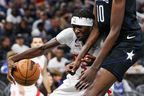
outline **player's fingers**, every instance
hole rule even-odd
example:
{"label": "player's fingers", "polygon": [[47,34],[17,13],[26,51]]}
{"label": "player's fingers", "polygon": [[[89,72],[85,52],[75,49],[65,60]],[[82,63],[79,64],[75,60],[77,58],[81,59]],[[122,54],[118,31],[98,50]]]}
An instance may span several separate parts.
{"label": "player's fingers", "polygon": [[66,68],[66,71],[71,71],[73,67],[74,66],[68,65],[64,68]]}
{"label": "player's fingers", "polygon": [[79,85],[81,82],[82,81],[78,81],[76,85],[75,86],[76,90],[77,89]]}
{"label": "player's fingers", "polygon": [[87,62],[88,61],[85,57],[84,60],[83,58],[81,62]]}
{"label": "player's fingers", "polygon": [[83,81],[79,81],[75,86],[78,91],[81,86],[81,84],[82,86],[84,82]]}
{"label": "player's fingers", "polygon": [[75,86],[78,90],[79,86],[81,86],[82,83],[85,83],[85,76],[82,76],[79,81]]}
{"label": "player's fingers", "polygon": [[7,74],[7,79],[12,83],[16,84],[15,80],[13,76],[9,74],[8,76]]}
{"label": "player's fingers", "polygon": [[85,76],[84,75],[85,71],[84,73],[83,71],[79,77],[80,80],[84,80]]}
{"label": "player's fingers", "polygon": [[11,82],[15,84],[15,80],[13,76],[12,75],[12,70],[13,69],[9,70],[9,74],[10,80],[13,81]]}
{"label": "player's fingers", "polygon": [[15,66],[11,66],[11,68],[9,67],[8,73],[7,77],[10,82],[16,84],[15,81],[14,77],[12,75],[12,69],[17,67]]}
{"label": "player's fingers", "polygon": [[84,62],[85,61],[84,57],[82,60],[81,58],[81,62]]}
{"label": "player's fingers", "polygon": [[13,63],[12,68],[16,68],[16,64],[14,64]]}
{"label": "player's fingers", "polygon": [[81,84],[81,86],[79,86],[78,90],[80,90],[84,89],[87,85],[88,84],[84,82],[84,83]]}
{"label": "player's fingers", "polygon": [[88,87],[91,85],[87,83],[83,88],[84,89],[88,88]]}
{"label": "player's fingers", "polygon": [[74,67],[69,65],[69,66],[66,67],[66,72],[70,73],[68,74],[74,75],[75,74]]}
{"label": "player's fingers", "polygon": [[95,57],[91,55],[87,55],[85,56],[86,58],[95,59]]}
{"label": "player's fingers", "polygon": [[65,67],[66,72],[68,72],[72,70],[68,67]]}
{"label": "player's fingers", "polygon": [[7,78],[10,83],[13,83],[12,80],[11,80],[9,75],[7,75]]}
{"label": "player's fingers", "polygon": [[10,76],[13,83],[16,84],[14,77],[12,75]]}
{"label": "player's fingers", "polygon": [[83,71],[79,77],[80,80],[84,74],[84,73]]}
{"label": "player's fingers", "polygon": [[75,73],[76,72],[68,71],[67,71],[69,74],[74,75]]}
{"label": "player's fingers", "polygon": [[93,59],[85,57],[83,61],[87,63],[94,61],[93,60]]}

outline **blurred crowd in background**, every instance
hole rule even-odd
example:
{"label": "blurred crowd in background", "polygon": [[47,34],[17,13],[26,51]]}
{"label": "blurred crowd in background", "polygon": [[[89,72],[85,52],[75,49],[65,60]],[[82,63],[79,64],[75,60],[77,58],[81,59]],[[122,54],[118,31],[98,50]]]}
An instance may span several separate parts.
{"label": "blurred crowd in background", "polygon": [[[36,84],[30,87],[25,87],[18,85],[17,86],[9,84],[9,82],[6,77],[7,71],[7,58],[15,54],[20,53],[27,50],[27,49],[40,46],[54,37],[64,29],[71,26],[70,22],[72,14],[76,9],[87,8],[88,8],[93,11],[93,8],[94,0],[0,0],[0,96],[46,96],[47,93],[50,93],[55,89],[62,84],[63,80],[66,78],[65,65],[72,61],[73,56],[70,52],[70,48],[64,45],[58,46],[48,51],[48,53],[42,56],[35,58],[31,59],[39,63],[42,71],[40,78]],[[143,33],[144,31],[144,1],[142,0],[137,0],[137,17],[138,19]],[[143,58],[137,62],[128,72],[129,73],[143,73],[144,75],[144,67],[143,69],[144,62]],[[49,62],[46,62],[48,58]],[[120,91],[115,91],[118,92],[122,92]],[[124,87],[120,87],[121,89]],[[115,85],[118,86],[118,84]]]}

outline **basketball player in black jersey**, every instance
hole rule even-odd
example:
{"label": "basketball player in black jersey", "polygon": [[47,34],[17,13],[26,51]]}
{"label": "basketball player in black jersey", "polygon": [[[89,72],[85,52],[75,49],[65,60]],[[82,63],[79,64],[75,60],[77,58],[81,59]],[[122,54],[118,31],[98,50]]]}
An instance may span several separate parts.
{"label": "basketball player in black jersey", "polygon": [[80,90],[87,87],[87,91],[86,91],[84,96],[103,96],[107,89],[109,89],[112,84],[116,81],[122,81],[123,76],[127,69],[135,63],[141,56],[140,51],[142,47],[142,33],[139,25],[136,18],[136,0],[97,0],[95,1],[94,12],[95,18],[97,18],[95,21],[95,26],[94,24],[93,29],[86,43],[83,47],[81,52],[77,58],[75,62],[72,63],[73,67],[69,68],[72,72],[76,72],[74,71],[79,67],[81,58],[87,53],[90,48],[96,41],[99,36],[99,34],[103,34],[105,38],[104,43],[95,60],[92,66],[87,70],[84,73],[80,78],[79,82],[76,84],[76,88]]}

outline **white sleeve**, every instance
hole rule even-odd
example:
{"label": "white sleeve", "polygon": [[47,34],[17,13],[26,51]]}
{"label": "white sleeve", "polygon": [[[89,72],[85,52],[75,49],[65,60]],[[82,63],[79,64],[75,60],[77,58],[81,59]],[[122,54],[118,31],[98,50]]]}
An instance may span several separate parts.
{"label": "white sleeve", "polygon": [[75,34],[72,28],[68,28],[66,29],[65,29],[59,33],[56,37],[56,40],[61,44],[63,44],[70,45],[70,44],[73,40],[73,38]]}

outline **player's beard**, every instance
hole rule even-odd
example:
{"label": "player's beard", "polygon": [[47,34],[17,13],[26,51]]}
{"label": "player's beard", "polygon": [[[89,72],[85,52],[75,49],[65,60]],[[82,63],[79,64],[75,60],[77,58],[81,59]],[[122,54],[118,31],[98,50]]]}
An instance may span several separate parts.
{"label": "player's beard", "polygon": [[87,40],[89,36],[89,34],[85,34],[84,36],[79,38],[80,39],[78,40],[83,42],[84,45]]}

